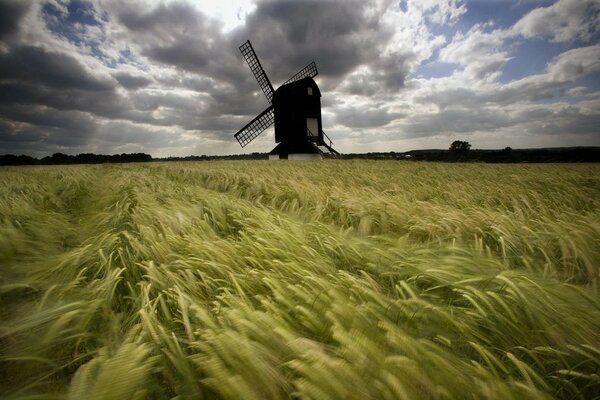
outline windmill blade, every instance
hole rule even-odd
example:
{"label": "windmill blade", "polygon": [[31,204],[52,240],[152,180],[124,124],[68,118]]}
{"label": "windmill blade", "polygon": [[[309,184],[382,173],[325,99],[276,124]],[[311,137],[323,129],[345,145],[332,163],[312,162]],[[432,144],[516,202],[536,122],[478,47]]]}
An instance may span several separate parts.
{"label": "windmill blade", "polygon": [[261,133],[274,123],[274,111],[273,106],[270,106],[234,135],[242,147],[244,147],[253,140],[261,134]]}
{"label": "windmill blade", "polygon": [[264,70],[261,65],[255,52],[249,40],[239,47],[242,54],[249,66],[251,70],[258,82],[262,90],[271,105],[274,92],[273,87]]}
{"label": "windmill blade", "polygon": [[311,78],[315,77],[318,73],[318,71],[315,62],[313,61],[285,82],[282,86],[286,84],[294,82],[302,79],[307,77],[311,77]]}

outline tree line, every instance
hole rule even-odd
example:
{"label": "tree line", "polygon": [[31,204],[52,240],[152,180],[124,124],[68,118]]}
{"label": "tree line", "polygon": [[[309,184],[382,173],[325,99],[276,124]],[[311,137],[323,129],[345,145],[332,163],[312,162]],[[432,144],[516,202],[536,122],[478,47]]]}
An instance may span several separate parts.
{"label": "tree line", "polygon": [[198,156],[154,158],[151,155],[143,153],[137,153],[108,155],[89,153],[84,153],[76,155],[69,155],[62,153],[55,153],[51,156],[44,157],[39,159],[26,155],[14,155],[10,154],[0,155],[0,165],[54,165],[87,164],[122,163],[160,161],[198,161],[221,160],[253,160],[268,159],[268,153],[253,153],[247,154],[212,156],[203,155]]}
{"label": "tree line", "polygon": [[[393,152],[346,153],[336,157],[343,159],[367,159],[378,160],[387,159],[421,161],[458,162],[511,163],[576,162],[600,162],[600,147],[578,147],[523,149],[513,149],[509,147],[497,150],[489,150],[471,149],[471,145],[465,141],[455,141],[446,149],[413,150],[406,152]],[[51,156],[38,159],[25,155],[0,155],[0,165],[48,165],[122,163],[160,161],[199,161],[222,160],[268,160],[268,154],[255,152],[250,154],[211,156],[195,156],[156,158],[144,153],[101,155],[90,153],[84,153],[72,156],[61,153],[56,153]]]}
{"label": "tree line", "polygon": [[44,157],[40,159],[25,155],[11,155],[13,154],[0,155],[0,165],[55,165],[78,164],[91,164],[114,163],[147,162],[153,160],[150,155],[143,153],[138,153],[106,155],[90,153],[84,153],[76,155],[69,155],[61,153],[55,153],[51,156]]}

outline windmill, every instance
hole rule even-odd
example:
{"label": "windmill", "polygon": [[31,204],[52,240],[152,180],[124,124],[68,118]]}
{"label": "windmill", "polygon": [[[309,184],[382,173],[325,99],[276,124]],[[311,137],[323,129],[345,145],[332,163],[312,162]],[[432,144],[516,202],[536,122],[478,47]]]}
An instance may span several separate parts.
{"label": "windmill", "polygon": [[275,124],[275,141],[277,145],[269,154],[269,159],[321,159],[327,155],[335,155],[340,154],[332,146],[332,142],[322,130],[321,107],[320,101],[321,93],[316,83],[313,79],[318,73],[315,62],[310,63],[275,90],[262,67],[249,40],[239,47],[242,54],[259,84],[269,103],[269,107],[257,116],[234,135],[243,148],[271,125]]}

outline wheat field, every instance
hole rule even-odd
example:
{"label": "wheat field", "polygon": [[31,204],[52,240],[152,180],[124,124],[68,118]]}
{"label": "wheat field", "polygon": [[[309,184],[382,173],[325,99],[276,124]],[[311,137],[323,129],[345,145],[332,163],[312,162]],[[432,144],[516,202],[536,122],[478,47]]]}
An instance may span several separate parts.
{"label": "wheat field", "polygon": [[493,165],[351,160],[326,160],[310,162],[227,161],[77,166],[13,167],[0,168],[0,398],[8,399],[587,399],[600,397],[600,165],[585,164]]}

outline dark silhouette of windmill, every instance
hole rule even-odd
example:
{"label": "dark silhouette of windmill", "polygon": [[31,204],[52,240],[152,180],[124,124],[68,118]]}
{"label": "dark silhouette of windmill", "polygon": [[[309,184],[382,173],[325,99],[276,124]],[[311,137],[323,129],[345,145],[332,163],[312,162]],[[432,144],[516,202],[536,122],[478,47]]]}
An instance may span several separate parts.
{"label": "dark silhouette of windmill", "polygon": [[320,159],[325,156],[340,154],[332,146],[332,142],[322,130],[321,105],[320,101],[321,93],[316,83],[313,79],[318,73],[315,62],[310,63],[275,90],[262,67],[250,42],[246,41],[239,49],[250,67],[269,103],[269,107],[261,113],[234,135],[243,148],[274,123],[275,127],[275,142],[279,144],[269,154],[269,159]]}

